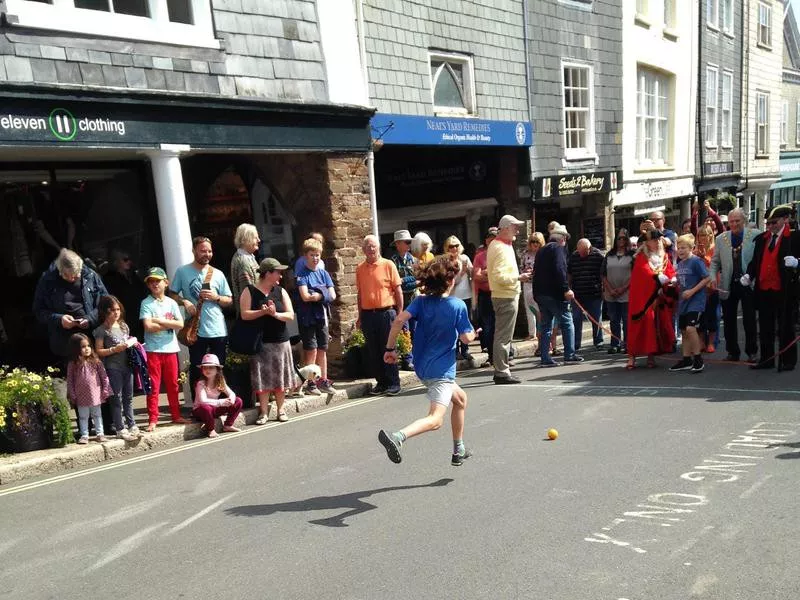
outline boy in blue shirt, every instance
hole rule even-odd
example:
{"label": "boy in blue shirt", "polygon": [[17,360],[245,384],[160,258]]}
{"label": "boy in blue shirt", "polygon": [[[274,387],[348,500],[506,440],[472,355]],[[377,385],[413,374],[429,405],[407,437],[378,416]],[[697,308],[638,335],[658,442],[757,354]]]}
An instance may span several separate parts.
{"label": "boy in blue shirt", "polygon": [[313,394],[332,393],[336,391],[328,378],[327,369],[327,351],[329,339],[328,318],[328,307],[336,298],[333,281],[330,275],[321,264],[322,243],[316,239],[310,238],[304,241],[302,249],[306,264],[296,273],[298,291],[301,301],[298,306],[298,324],[304,352],[304,365],[317,364],[320,368],[320,379],[317,383],[308,381],[308,391]]}
{"label": "boy in blue shirt", "polygon": [[689,370],[693,373],[698,373],[705,369],[701,354],[701,343],[697,328],[705,310],[706,298],[705,289],[710,281],[709,274],[704,261],[692,253],[695,242],[694,236],[690,234],[684,234],[677,239],[677,253],[679,261],[676,267],[676,275],[681,292],[678,308],[678,324],[682,334],[682,358],[668,370],[673,371]]}
{"label": "boy in blue shirt", "polygon": [[449,256],[442,256],[429,263],[422,268],[419,278],[423,295],[416,297],[411,303],[394,321],[391,328],[384,357],[386,363],[395,364],[398,360],[395,344],[398,335],[407,321],[412,318],[416,319],[414,346],[415,372],[427,389],[427,397],[430,403],[428,415],[393,433],[380,430],[378,438],[386,450],[390,460],[395,463],[401,463],[401,446],[407,439],[426,432],[439,429],[449,406],[452,402],[451,420],[453,443],[452,466],[460,466],[472,453],[464,447],[463,433],[467,395],[455,382],[456,367],[455,358],[456,341],[460,339],[464,344],[468,344],[475,339],[476,334],[469,319],[467,308],[463,300],[450,296],[460,267],[460,263]]}

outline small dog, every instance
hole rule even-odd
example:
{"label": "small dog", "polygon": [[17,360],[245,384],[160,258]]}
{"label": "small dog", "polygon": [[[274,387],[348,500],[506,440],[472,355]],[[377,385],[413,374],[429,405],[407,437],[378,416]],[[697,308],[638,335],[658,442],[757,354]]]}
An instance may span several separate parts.
{"label": "small dog", "polygon": [[291,398],[302,397],[304,396],[302,389],[305,383],[310,381],[315,382],[321,378],[321,371],[319,366],[315,364],[310,364],[299,368],[295,363],[295,371],[300,381],[299,385],[293,388],[288,391],[287,397]]}

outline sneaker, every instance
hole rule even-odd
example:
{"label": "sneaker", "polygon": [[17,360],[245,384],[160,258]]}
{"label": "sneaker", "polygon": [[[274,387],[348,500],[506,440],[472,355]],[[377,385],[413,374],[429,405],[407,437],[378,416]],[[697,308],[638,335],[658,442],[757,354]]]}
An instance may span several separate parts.
{"label": "sneaker", "polygon": [[96,441],[99,443],[103,443],[107,441],[107,439],[105,435],[99,435],[96,437]]}
{"label": "sneaker", "polygon": [[693,367],[693,363],[692,359],[688,357],[684,357],[676,362],[673,366],[669,368],[669,371],[673,371],[675,372],[679,371],[688,370]]}
{"label": "sneaker", "polygon": [[567,363],[580,363],[584,362],[585,359],[581,356],[577,354],[573,354],[572,356],[564,358],[564,362]]}
{"label": "sneaker", "polygon": [[79,444],[83,445],[88,444],[89,440],[88,436],[83,436],[78,439],[77,444]]}
{"label": "sneaker", "polygon": [[317,396],[321,395],[322,393],[318,388],[315,382],[311,381],[307,382],[306,391],[309,394]]}
{"label": "sneaker", "polygon": [[557,362],[552,360],[547,360],[549,361],[541,361],[540,366],[546,368],[559,366],[559,362],[558,364]]}
{"label": "sneaker", "polygon": [[691,367],[691,373],[698,373],[704,371],[704,363],[702,357],[698,355],[695,358]]}
{"label": "sneaker", "polygon": [[380,430],[378,437],[379,443],[381,443],[385,449],[390,460],[394,463],[399,464],[402,460],[400,449],[400,446],[391,434],[387,433],[385,430]]}
{"label": "sneaker", "polygon": [[289,420],[287,414],[284,412],[280,412],[277,417],[278,422],[286,422]]}
{"label": "sneaker", "polygon": [[605,344],[603,343],[597,343],[599,344],[595,344],[594,347],[596,351],[600,351],[604,349],[605,348]]}
{"label": "sneaker", "polygon": [[141,434],[140,430],[138,426],[134,425],[128,429],[129,434],[137,437],[141,435]]}
{"label": "sneaker", "polygon": [[318,389],[322,392],[328,394],[334,394],[338,390],[335,390],[331,381],[327,379],[323,379],[319,381]]}
{"label": "sneaker", "polygon": [[388,389],[388,386],[384,386],[376,384],[376,385],[371,388],[369,392],[370,395],[382,395],[386,393]]}
{"label": "sneaker", "polygon": [[461,466],[465,460],[469,458],[473,455],[470,449],[465,449],[464,454],[453,454],[451,460],[451,466]]}
{"label": "sneaker", "polygon": [[394,396],[398,395],[401,391],[401,386],[397,385],[399,386],[393,386],[389,387],[386,391],[387,396]]}
{"label": "sneaker", "polygon": [[615,354],[620,353],[620,348],[615,346],[612,346],[608,348],[607,353],[611,355]]}
{"label": "sneaker", "polygon": [[268,414],[260,414],[255,421],[255,425],[263,425],[267,422],[268,418]]}
{"label": "sneaker", "polygon": [[511,375],[501,376],[495,375],[493,378],[493,382],[496,384],[501,385],[520,384],[522,381],[518,378]]}
{"label": "sneaker", "polygon": [[124,428],[116,433],[116,437],[125,441],[133,441],[137,439],[137,437],[130,434],[128,430]]}

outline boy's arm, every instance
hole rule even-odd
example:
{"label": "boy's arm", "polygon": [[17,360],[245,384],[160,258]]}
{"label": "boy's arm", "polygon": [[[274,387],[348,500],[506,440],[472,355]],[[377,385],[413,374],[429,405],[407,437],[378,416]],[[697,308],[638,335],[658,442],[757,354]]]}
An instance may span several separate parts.
{"label": "boy's arm", "polygon": [[397,362],[398,358],[396,350],[396,341],[399,334],[403,327],[413,316],[407,310],[403,310],[394,320],[388,336],[384,357],[384,363],[393,364]]}

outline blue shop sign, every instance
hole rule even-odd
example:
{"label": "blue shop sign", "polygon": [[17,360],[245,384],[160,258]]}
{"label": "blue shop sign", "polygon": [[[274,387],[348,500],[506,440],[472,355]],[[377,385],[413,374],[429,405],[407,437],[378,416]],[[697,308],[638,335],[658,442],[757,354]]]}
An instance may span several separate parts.
{"label": "blue shop sign", "polygon": [[779,166],[782,179],[795,179],[800,178],[800,155],[793,153],[791,155],[785,156],[781,156],[780,159]]}
{"label": "blue shop sign", "polygon": [[378,113],[371,119],[372,137],[381,140],[386,144],[409,145],[486,146],[529,147],[533,144],[532,126],[530,122],[486,120],[467,118],[447,118]]}

